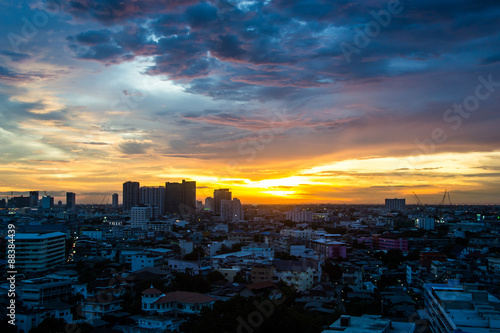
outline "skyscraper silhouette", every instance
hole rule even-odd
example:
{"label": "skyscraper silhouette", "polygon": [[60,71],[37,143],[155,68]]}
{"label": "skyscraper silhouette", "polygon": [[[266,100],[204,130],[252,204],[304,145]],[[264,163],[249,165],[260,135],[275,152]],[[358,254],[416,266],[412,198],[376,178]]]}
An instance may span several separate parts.
{"label": "skyscraper silhouette", "polygon": [[139,182],[135,182],[129,181],[123,184],[123,210],[126,211],[130,211],[131,208],[138,205],[139,203],[139,189],[140,185]]}

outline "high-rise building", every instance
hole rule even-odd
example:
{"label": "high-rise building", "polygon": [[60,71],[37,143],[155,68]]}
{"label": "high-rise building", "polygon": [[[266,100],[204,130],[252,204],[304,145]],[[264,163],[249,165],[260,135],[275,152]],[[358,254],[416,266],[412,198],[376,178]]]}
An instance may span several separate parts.
{"label": "high-rise building", "polygon": [[15,208],[19,208],[30,207],[30,197],[25,197],[21,195],[20,197],[13,197],[9,200],[10,202],[10,207]]}
{"label": "high-rise building", "polygon": [[141,228],[146,230],[149,229],[149,222],[154,219],[158,217],[158,208],[153,206],[149,206],[147,207],[132,207],[130,213],[130,218],[131,226]]}
{"label": "high-rise building", "polygon": [[435,226],[435,219],[432,217],[419,217],[417,220],[417,227],[420,229],[430,230],[434,230]]}
{"label": "high-rise building", "polygon": [[54,232],[43,234],[19,233],[15,234],[16,258],[16,268],[23,272],[35,272],[45,271],[57,265],[65,263],[65,234],[60,232]]}
{"label": "high-rise building", "polygon": [[34,208],[38,207],[39,197],[39,191],[30,191],[30,207]]}
{"label": "high-rise building", "polygon": [[76,194],[72,192],[67,192],[66,195],[66,209],[68,210],[74,208],[76,205]]}
{"label": "high-rise building", "polygon": [[214,198],[210,197],[206,197],[208,198],[205,198],[205,202],[204,207],[205,210],[214,211]]}
{"label": "high-rise building", "polygon": [[217,189],[219,190],[214,190],[214,213],[216,214],[220,214],[221,210],[221,200],[231,200],[232,198],[232,193],[228,190],[230,189]]}
{"label": "high-rise building", "polygon": [[129,181],[124,183],[123,184],[123,210],[126,211],[130,211],[132,207],[138,206],[139,202],[139,190],[140,186],[139,182],[135,182]]}
{"label": "high-rise building", "polygon": [[233,222],[242,221],[244,218],[242,206],[240,200],[236,198],[232,199],[234,200],[230,200],[222,199],[221,202],[221,213],[220,211],[222,221]]}
{"label": "high-rise building", "polygon": [[404,211],[406,207],[405,200],[406,199],[400,199],[394,198],[396,199],[385,199],[385,201],[386,209],[392,211]]}
{"label": "high-rise building", "polygon": [[112,196],[112,207],[114,208],[118,208],[119,204],[118,202],[119,198],[119,195],[116,193],[115,192]]}
{"label": "high-rise building", "polygon": [[148,187],[144,186],[140,187],[139,194],[140,198],[139,199],[139,203],[143,205],[150,206],[155,206],[158,210],[160,215],[164,215],[166,213],[165,204],[165,187],[161,186],[157,187]]}
{"label": "high-rise building", "polygon": [[42,209],[48,209],[53,208],[54,204],[54,197],[48,196],[43,196],[42,199]]}
{"label": "high-rise building", "polygon": [[167,213],[171,213],[188,214],[196,211],[196,181],[188,181],[182,180],[182,183],[173,183],[167,182],[165,186],[165,208]]}

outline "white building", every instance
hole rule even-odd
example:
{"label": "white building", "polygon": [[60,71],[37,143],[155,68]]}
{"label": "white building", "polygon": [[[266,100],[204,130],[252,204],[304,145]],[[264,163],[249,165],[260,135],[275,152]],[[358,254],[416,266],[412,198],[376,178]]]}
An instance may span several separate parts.
{"label": "white building", "polygon": [[45,271],[49,269],[65,262],[65,243],[66,235],[61,232],[53,232],[51,233],[42,234],[26,233],[17,233],[15,237],[16,263],[16,269],[22,272],[35,272]]}
{"label": "white building", "polygon": [[145,230],[149,229],[149,221],[153,219],[158,217],[158,208],[150,206],[148,207],[132,207],[130,213],[130,218],[131,226],[140,228]]}
{"label": "white building", "polygon": [[242,206],[240,200],[236,198],[231,199],[233,200],[229,200],[223,199],[221,201],[221,209],[220,207],[221,219],[223,221],[232,222],[236,222],[244,220],[244,215]]}
{"label": "white building", "polygon": [[199,314],[203,307],[212,307],[216,299],[199,293],[182,291],[177,291],[165,294],[159,290],[152,287],[142,291],[142,310],[150,314],[158,313],[161,314],[169,313],[176,314]]}
{"label": "white building", "polygon": [[434,230],[435,226],[435,219],[430,217],[419,217],[417,220],[417,225],[419,229],[432,230]]}
{"label": "white building", "polygon": [[131,271],[134,272],[147,267],[161,267],[164,261],[162,256],[147,254],[136,254],[138,255],[133,255],[131,259]]}
{"label": "white building", "polygon": [[382,317],[377,315],[370,315],[366,314],[360,317],[351,316],[347,315],[343,315],[327,329],[321,332],[324,333],[333,333],[337,332],[352,333],[411,333],[415,332],[416,327],[415,323],[397,322]]}
{"label": "white building", "polygon": [[495,332],[500,331],[500,300],[493,296],[483,289],[481,285],[475,284],[454,285],[452,284],[429,284],[424,284],[425,304],[426,309],[430,317],[431,330],[436,333],[469,332]]}
{"label": "white building", "polygon": [[290,220],[293,222],[312,222],[313,220],[313,212],[311,211],[306,211],[295,209],[296,210],[288,211],[286,213],[286,220]]}

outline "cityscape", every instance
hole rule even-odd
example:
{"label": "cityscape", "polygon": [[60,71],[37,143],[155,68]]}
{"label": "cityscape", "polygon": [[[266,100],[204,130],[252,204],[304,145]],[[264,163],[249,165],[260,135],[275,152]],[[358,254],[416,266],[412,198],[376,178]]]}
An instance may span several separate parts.
{"label": "cityscape", "polygon": [[0,297],[1,333],[282,333],[500,333],[500,136],[500,2],[484,0],[364,0],[30,0],[0,2]]}

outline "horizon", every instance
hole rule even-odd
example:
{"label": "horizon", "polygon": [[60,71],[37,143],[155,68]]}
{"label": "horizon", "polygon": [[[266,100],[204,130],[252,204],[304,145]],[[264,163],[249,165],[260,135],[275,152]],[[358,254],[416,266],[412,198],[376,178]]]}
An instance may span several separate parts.
{"label": "horizon", "polygon": [[404,198],[411,204],[414,191],[424,203],[439,203],[445,190],[451,193],[451,203],[496,205],[500,197],[500,112],[500,47],[497,28],[500,21],[500,5],[494,2],[446,1],[371,1],[354,4],[326,1],[202,1],[192,0],[169,2],[153,0],[139,6],[134,2],[99,1],[90,3],[31,0],[21,3],[0,2],[4,38],[0,39],[0,136],[2,143],[0,158],[0,198],[37,188],[49,193],[76,192],[78,203],[100,202],[116,192],[122,201],[121,184],[128,179],[141,182],[141,186],[159,186],[184,179],[197,181],[197,200],[212,196],[213,189],[228,188],[244,204],[305,204],[309,203],[354,204],[381,202],[386,198]]}

